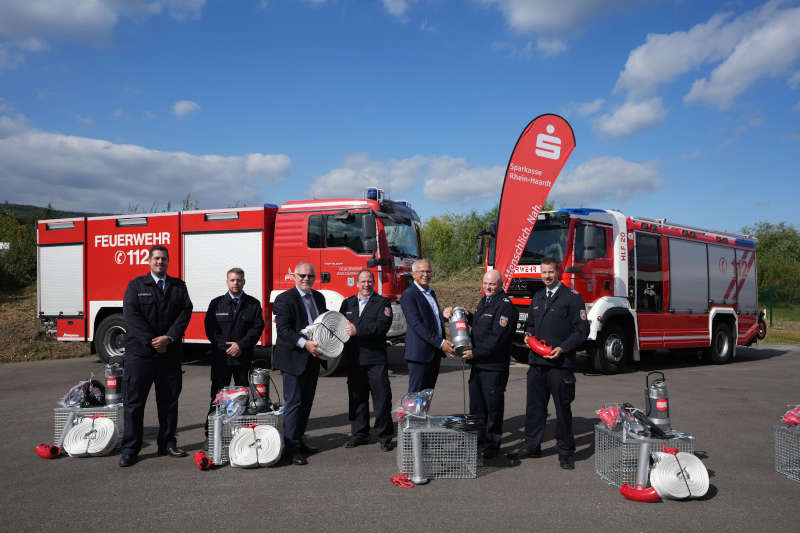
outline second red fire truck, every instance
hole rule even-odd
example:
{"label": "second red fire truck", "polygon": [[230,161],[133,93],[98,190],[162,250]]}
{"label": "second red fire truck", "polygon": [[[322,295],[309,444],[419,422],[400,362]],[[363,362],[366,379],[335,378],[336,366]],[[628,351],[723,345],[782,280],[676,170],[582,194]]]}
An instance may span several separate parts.
{"label": "second red fire truck", "polygon": [[[558,260],[561,282],[580,293],[586,303],[590,332],[586,347],[595,369],[606,372],[616,372],[629,360],[639,360],[641,352],[662,349],[704,349],[712,363],[727,363],[735,356],[737,345],[749,345],[766,335],[764,312],[757,307],[756,257],[755,240],[747,236],[680,225],[661,220],[626,216],[619,211],[576,208],[540,213],[508,288],[508,296],[520,310],[520,334],[532,296],[544,286],[540,278],[540,261],[547,256]],[[494,241],[491,228],[485,266],[489,270],[494,264]]]}
{"label": "second red fire truck", "polygon": [[[394,320],[388,337],[399,338],[405,334],[405,321],[398,301],[410,278],[411,262],[420,256],[420,217],[405,203],[384,199],[381,189],[368,189],[364,199],[340,199],[293,201],[277,206],[269,204],[257,207],[44,220],[38,221],[38,310],[41,321],[55,323],[58,341],[91,341],[104,362],[123,355],[126,325],[122,315],[122,299],[128,281],[147,272],[150,246],[163,243],[171,253],[168,274],[185,280],[195,309],[183,341],[189,343],[207,343],[203,322],[209,300],[225,292],[226,271],[233,266],[244,268],[247,292],[262,302],[266,322],[273,325],[266,328],[259,343],[269,347],[276,338],[270,306],[278,294],[294,286],[293,270],[299,262],[311,262],[318,272],[315,288],[325,295],[328,309],[339,310],[342,299],[355,293],[357,272],[367,267],[375,273],[376,291],[393,301]],[[335,372],[335,365],[330,364],[327,373]]]}

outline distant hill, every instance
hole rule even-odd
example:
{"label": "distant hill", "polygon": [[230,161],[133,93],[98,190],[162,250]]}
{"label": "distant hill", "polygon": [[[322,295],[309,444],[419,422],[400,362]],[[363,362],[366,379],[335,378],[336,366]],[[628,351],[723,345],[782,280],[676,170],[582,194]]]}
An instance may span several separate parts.
{"label": "distant hill", "polygon": [[15,204],[6,202],[0,204],[0,212],[5,211],[9,211],[15,215],[22,223],[29,224],[34,224],[37,219],[47,219],[70,218],[88,216],[100,216],[105,214],[103,213],[64,211],[47,207],[33,206],[35,205]]}

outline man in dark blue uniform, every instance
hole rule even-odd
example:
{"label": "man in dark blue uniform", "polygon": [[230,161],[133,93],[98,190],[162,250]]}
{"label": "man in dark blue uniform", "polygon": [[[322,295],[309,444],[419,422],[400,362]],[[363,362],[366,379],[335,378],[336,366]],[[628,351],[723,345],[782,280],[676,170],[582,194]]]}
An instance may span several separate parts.
{"label": "man in dark blue uniform", "polygon": [[304,443],[303,438],[311,410],[315,394],[319,372],[321,352],[317,343],[302,336],[300,331],[314,321],[316,317],[327,310],[324,295],[312,289],[315,279],[315,271],[313,265],[304,261],[295,267],[295,287],[280,294],[276,299],[273,306],[277,335],[277,339],[273,347],[272,364],[274,368],[282,372],[285,404],[284,417],[284,454],[294,465],[307,465],[306,456],[318,451]]}
{"label": "man in dark blue uniform", "polygon": [[553,348],[551,355],[545,358],[532,350],[529,354],[529,369],[527,375],[527,397],[525,421],[525,442],[517,454],[520,458],[541,456],[541,443],[545,427],[549,397],[553,397],[556,414],[556,448],[561,468],[570,470],[574,469],[575,442],[572,424],[571,404],[575,396],[575,384],[576,352],[583,344],[588,336],[589,330],[584,303],[580,295],[560,283],[557,262],[551,258],[544,258],[541,264],[541,277],[546,287],[534,296],[529,307],[525,330],[525,337],[534,336]]}
{"label": "man in dark blue uniform", "polygon": [[236,386],[249,386],[248,374],[253,358],[254,348],[261,336],[265,325],[261,305],[257,299],[243,292],[245,282],[244,271],[240,268],[230,268],[226,275],[227,293],[214,299],[209,303],[205,318],[205,331],[211,345],[211,404],[209,414],[214,412],[213,400],[221,389],[229,385],[232,377]]}
{"label": "man in dark blue uniform", "polygon": [[[470,316],[472,327],[471,335],[472,349],[465,351],[462,357],[472,366],[469,379],[470,414],[482,418],[485,422],[485,429],[479,437],[479,444],[483,445],[483,459],[490,459],[496,456],[501,444],[504,413],[504,396],[509,376],[509,368],[513,337],[516,330],[518,311],[506,296],[503,289],[502,276],[498,270],[490,270],[483,276],[482,287],[485,295],[478,304],[475,314]],[[444,313],[449,318],[449,307]]]}
{"label": "man in dark blue uniform", "polygon": [[157,439],[157,455],[185,456],[187,452],[177,447],[176,437],[178,413],[178,400],[182,385],[181,364],[182,347],[181,339],[190,320],[193,307],[185,284],[182,280],[166,275],[169,259],[167,248],[161,245],[155,245],[150,250],[149,261],[150,273],[133,279],[127,287],[123,301],[123,312],[127,327],[124,361],[125,368],[123,393],[125,418],[120,463],[121,468],[135,464],[142,446],[144,409],[151,385],[155,384],[159,424],[159,431]]}
{"label": "man in dark blue uniform", "polygon": [[452,343],[445,338],[445,320],[439,307],[438,301],[430,283],[433,273],[430,263],[424,259],[419,259],[412,264],[412,275],[415,281],[402,294],[400,303],[407,325],[405,340],[404,358],[408,363],[409,378],[408,393],[435,387],[442,357],[453,357],[455,353]]}
{"label": "man in dark blue uniform", "polygon": [[343,356],[348,364],[348,377],[349,419],[351,423],[351,437],[344,446],[350,448],[369,443],[369,396],[371,390],[375,417],[376,436],[382,450],[388,452],[392,450],[392,440],[394,429],[391,413],[392,396],[388,373],[386,342],[386,335],[391,326],[393,316],[390,299],[374,292],[374,274],[368,270],[361,270],[357,276],[358,293],[344,300],[339,311],[348,319],[347,332],[351,337],[345,345]]}

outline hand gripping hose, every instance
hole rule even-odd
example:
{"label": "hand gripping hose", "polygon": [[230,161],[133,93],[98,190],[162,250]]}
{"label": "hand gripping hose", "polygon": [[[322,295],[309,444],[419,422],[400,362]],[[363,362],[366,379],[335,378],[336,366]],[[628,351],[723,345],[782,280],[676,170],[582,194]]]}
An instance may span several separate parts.
{"label": "hand gripping hose", "polygon": [[543,341],[534,336],[528,336],[525,341],[529,348],[535,352],[543,357],[548,358],[552,358],[552,347],[548,345]]}
{"label": "hand gripping hose", "polygon": [[203,470],[209,470],[212,464],[210,459],[202,450],[195,453],[193,457],[194,462],[198,469]]}
{"label": "hand gripping hose", "polygon": [[107,455],[117,446],[119,435],[116,426],[110,418],[102,416],[84,417],[68,431],[64,443],[64,450],[72,457],[82,457]]}
{"label": "hand gripping hose", "polygon": [[696,498],[704,496],[707,492],[709,487],[709,478],[708,473],[701,460],[693,454],[678,451],[677,449],[664,446],[662,452],[653,453],[656,461],[650,473],[651,484],[662,498],[679,499]]}
{"label": "hand gripping hose", "polygon": [[229,456],[232,467],[254,468],[260,466],[269,466],[277,462],[280,458],[282,450],[282,441],[279,431],[273,426],[262,424],[242,427],[232,439],[229,446]]}
{"label": "hand gripping hose", "polygon": [[302,330],[301,333],[309,340],[316,342],[319,346],[323,358],[330,360],[336,359],[341,355],[344,345],[350,338],[345,330],[347,323],[346,317],[340,313],[335,311],[328,311],[318,316],[313,323]]}

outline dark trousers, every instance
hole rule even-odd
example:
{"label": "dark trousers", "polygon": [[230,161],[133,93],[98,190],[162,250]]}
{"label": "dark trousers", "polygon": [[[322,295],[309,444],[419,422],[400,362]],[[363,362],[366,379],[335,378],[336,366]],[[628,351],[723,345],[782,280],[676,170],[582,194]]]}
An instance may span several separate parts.
{"label": "dark trousers", "polygon": [[315,394],[319,372],[319,361],[315,358],[310,358],[304,372],[296,376],[283,372],[283,389],[285,405],[284,416],[284,440],[286,452],[292,452],[299,447],[308,422]]}
{"label": "dark trousers", "polygon": [[387,365],[366,365],[352,364],[348,372],[348,379],[349,417],[353,437],[366,442],[369,438],[370,424],[369,398],[371,390],[374,411],[376,436],[379,442],[386,442],[391,441],[394,431],[394,427],[391,415],[391,405],[392,397]]}
{"label": "dark trousers", "polygon": [[180,360],[174,357],[147,359],[126,356],[123,382],[124,416],[124,430],[121,449],[122,454],[136,455],[140,452],[143,442],[143,423],[145,406],[151,386],[155,385],[159,427],[157,442],[158,450],[176,445],[176,437],[178,417],[178,400],[182,385],[182,378]]}
{"label": "dark trousers", "polygon": [[504,411],[504,396],[509,377],[509,372],[472,368],[469,380],[470,414],[485,419],[485,430],[479,438],[480,442],[488,448],[499,448],[502,439]]}
{"label": "dark trousers", "polygon": [[572,370],[542,366],[530,366],[527,375],[527,398],[525,420],[525,446],[531,449],[541,445],[547,417],[547,406],[550,396],[552,396],[556,413],[556,450],[561,455],[569,455],[575,453],[575,443],[572,422],[571,404],[575,396],[575,377]]}
{"label": "dark trousers", "polygon": [[[232,378],[236,386],[249,386],[249,363],[242,362],[241,364],[235,366],[227,365],[226,360],[216,354],[212,354],[210,364],[210,373],[211,383],[210,396],[211,400],[209,406],[208,415],[214,414],[216,408],[214,400],[218,392],[223,388],[229,386]],[[208,423],[206,423],[205,434],[208,439]]]}
{"label": "dark trousers", "polygon": [[434,389],[437,380],[441,362],[441,358],[435,355],[434,358],[430,363],[423,363],[407,361],[409,376],[409,382],[408,393],[417,392],[426,389]]}

